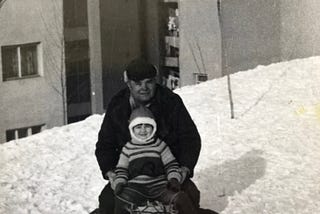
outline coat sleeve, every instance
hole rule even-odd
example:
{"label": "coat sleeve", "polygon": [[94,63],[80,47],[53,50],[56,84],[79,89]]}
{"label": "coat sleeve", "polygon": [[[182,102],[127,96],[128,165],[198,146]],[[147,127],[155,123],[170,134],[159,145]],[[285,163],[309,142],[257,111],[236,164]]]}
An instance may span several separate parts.
{"label": "coat sleeve", "polygon": [[111,115],[110,109],[109,107],[106,113],[102,124],[98,135],[98,140],[96,144],[96,148],[95,153],[98,163],[104,179],[108,179],[108,176],[106,174],[109,170],[113,170],[115,167],[118,161],[120,153],[116,145],[116,138],[114,128],[114,124]]}
{"label": "coat sleeve", "polygon": [[190,171],[190,177],[192,177],[194,169],[199,157],[201,146],[201,138],[196,126],[187,110],[181,98],[178,95],[178,102],[175,108],[175,112],[177,119],[176,124],[176,128],[178,137],[179,149],[179,156],[177,158],[181,166],[187,167]]}
{"label": "coat sleeve", "polygon": [[176,179],[180,182],[182,181],[182,177],[180,172],[180,168],[178,163],[175,158],[171,152],[169,148],[166,144],[162,142],[163,147],[164,147],[161,152],[161,159],[164,165],[164,169],[165,169],[167,175],[167,179],[170,180],[171,178],[175,178]]}

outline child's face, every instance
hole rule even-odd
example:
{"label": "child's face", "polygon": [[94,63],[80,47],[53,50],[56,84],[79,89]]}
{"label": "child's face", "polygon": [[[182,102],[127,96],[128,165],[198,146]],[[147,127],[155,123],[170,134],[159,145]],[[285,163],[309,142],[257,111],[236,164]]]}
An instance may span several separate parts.
{"label": "child's face", "polygon": [[149,124],[139,124],[133,127],[133,132],[136,137],[142,140],[149,138],[153,131],[153,126]]}

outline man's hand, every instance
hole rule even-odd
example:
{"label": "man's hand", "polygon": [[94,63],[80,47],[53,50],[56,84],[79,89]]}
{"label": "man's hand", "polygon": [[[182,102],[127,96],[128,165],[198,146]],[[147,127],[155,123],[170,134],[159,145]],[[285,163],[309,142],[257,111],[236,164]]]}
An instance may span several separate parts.
{"label": "man's hand", "polygon": [[181,184],[187,179],[188,179],[190,174],[190,170],[186,167],[183,166],[180,168],[181,178],[182,176],[181,180]]}
{"label": "man's hand", "polygon": [[111,185],[111,187],[114,191],[115,189],[115,184],[114,183],[116,175],[114,171],[111,170],[107,172],[107,176]]}
{"label": "man's hand", "polygon": [[125,186],[127,182],[125,179],[121,178],[116,178],[116,173],[113,171],[111,170],[107,172],[107,174],[109,181],[111,185],[111,187],[114,191],[114,192],[116,195],[120,193],[121,193],[121,192],[123,188],[123,186]]}

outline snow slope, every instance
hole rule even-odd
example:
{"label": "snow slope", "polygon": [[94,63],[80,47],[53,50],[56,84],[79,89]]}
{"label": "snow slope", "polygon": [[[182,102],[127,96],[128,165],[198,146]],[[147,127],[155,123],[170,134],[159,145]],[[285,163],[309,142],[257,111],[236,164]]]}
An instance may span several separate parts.
{"label": "snow slope", "polygon": [[[263,66],[231,75],[231,83],[235,118],[231,119],[226,77],[209,81],[195,86],[182,87],[174,92],[180,94],[199,129],[203,141],[200,159],[196,168],[194,180],[201,191],[201,205],[225,213],[244,213],[248,214],[265,213],[320,213],[320,65],[320,56]],[[81,122],[48,130],[33,136],[0,145],[0,213],[13,214],[36,213],[87,213],[96,207],[98,195],[106,183],[102,178],[94,154],[95,144],[103,115],[94,115]]]}

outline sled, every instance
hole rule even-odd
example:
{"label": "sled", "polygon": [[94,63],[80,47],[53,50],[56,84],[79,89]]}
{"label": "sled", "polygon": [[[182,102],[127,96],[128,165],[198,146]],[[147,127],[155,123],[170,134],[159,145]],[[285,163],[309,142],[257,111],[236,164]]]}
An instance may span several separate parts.
{"label": "sled", "polygon": [[144,195],[137,192],[133,189],[129,187],[126,187],[126,194],[121,194],[121,196],[116,196],[127,204],[126,210],[131,214],[178,214],[178,212],[175,208],[173,203],[173,199],[169,204],[163,204],[162,202],[155,200],[147,200],[145,196]]}
{"label": "sled", "polygon": [[174,208],[173,204],[165,205],[162,203],[158,201],[148,201],[143,205],[138,205],[132,204],[126,209],[128,210],[130,214],[178,214],[178,211],[175,209]]}
{"label": "sled", "polygon": [[[152,201],[154,202],[147,201],[145,205],[140,205],[138,206],[134,204],[131,204],[127,209],[127,211],[131,214],[178,214],[178,211],[174,209],[173,205],[165,205],[158,201]],[[89,214],[99,214],[99,210],[98,208],[94,210]]]}

